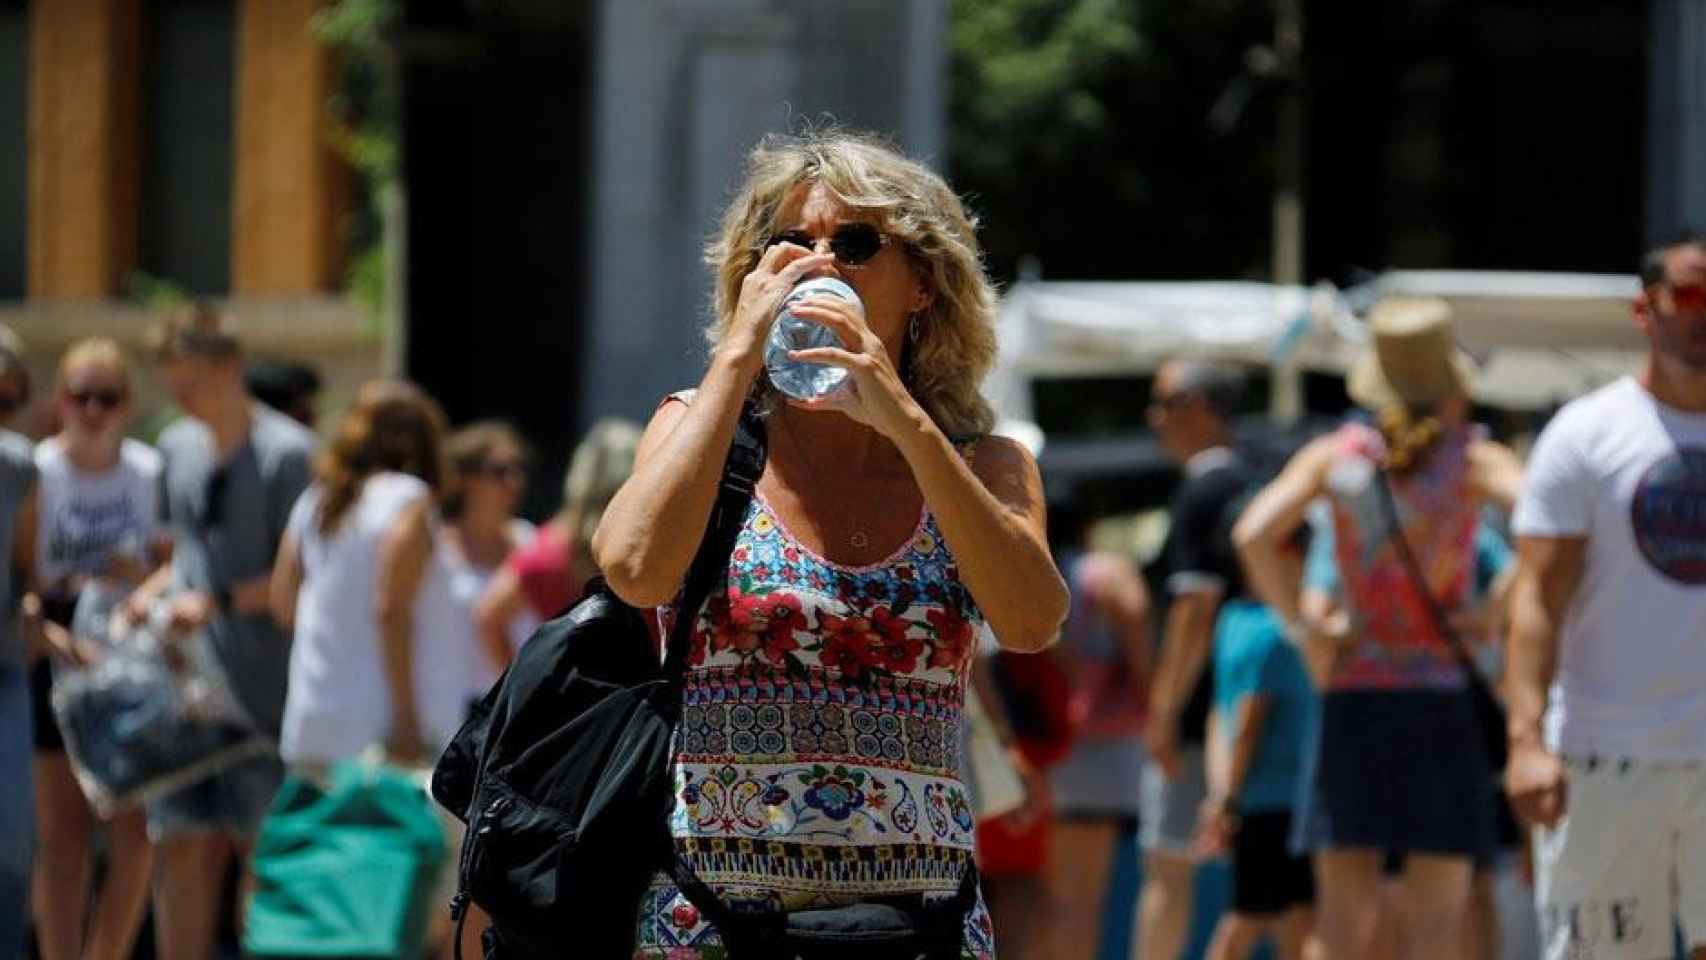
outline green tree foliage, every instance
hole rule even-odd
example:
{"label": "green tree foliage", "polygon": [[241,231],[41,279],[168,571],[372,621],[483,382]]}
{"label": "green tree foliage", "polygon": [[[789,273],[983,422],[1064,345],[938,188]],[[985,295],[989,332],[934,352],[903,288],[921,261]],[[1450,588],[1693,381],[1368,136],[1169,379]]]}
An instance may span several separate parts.
{"label": "green tree foliage", "polygon": [[[1257,86],[1248,101],[1227,94],[1245,81],[1245,54],[1252,47],[1269,41],[1273,28],[1269,4],[1255,0],[952,0],[950,158],[952,179],[981,215],[991,267],[999,277],[1011,278],[1022,255],[1036,256],[1048,278],[1177,278],[1267,275],[1273,103]],[[1209,121],[1217,103],[1233,105],[1234,122],[1217,127]]]}
{"label": "green tree foliage", "polygon": [[336,0],[316,12],[312,25],[316,36],[339,52],[339,82],[329,104],[335,145],[359,176],[361,201],[346,228],[351,253],[346,278],[347,291],[374,317],[381,312],[385,294],[384,230],[380,199],[399,177],[400,106],[397,73],[386,34],[400,12],[399,0]]}

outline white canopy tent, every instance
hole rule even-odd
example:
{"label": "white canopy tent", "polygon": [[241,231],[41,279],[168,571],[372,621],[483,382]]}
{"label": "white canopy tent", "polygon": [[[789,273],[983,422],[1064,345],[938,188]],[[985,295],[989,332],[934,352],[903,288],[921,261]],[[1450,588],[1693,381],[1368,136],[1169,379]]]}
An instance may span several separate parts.
{"label": "white canopy tent", "polygon": [[1003,299],[998,324],[1001,353],[988,392],[1004,422],[1033,422],[1031,384],[1033,380],[1146,373],[1170,356],[1188,355],[1340,373],[1361,350],[1367,334],[1357,314],[1387,296],[1441,296],[1453,304],[1460,340],[1481,364],[1475,391],[1480,402],[1515,409],[1545,409],[1634,369],[1644,342],[1629,320],[1628,304],[1638,287],[1633,276],[1449,271],[1394,271],[1345,292],[1325,284],[1312,288],[1252,282],[1021,282]]}

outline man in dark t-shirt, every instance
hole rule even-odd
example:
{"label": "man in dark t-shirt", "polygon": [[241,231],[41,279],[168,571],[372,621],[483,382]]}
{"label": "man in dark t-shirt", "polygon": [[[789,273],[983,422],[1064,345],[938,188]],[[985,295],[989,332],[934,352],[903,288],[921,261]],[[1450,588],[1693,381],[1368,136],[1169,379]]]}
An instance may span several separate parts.
{"label": "man in dark t-shirt", "polygon": [[1241,568],[1230,539],[1232,513],[1255,480],[1254,472],[1230,446],[1230,423],[1245,392],[1244,375],[1236,368],[1196,361],[1172,361],[1157,371],[1148,418],[1165,450],[1181,465],[1183,479],[1170,507],[1170,526],[1162,557],[1167,608],[1161,652],[1151,693],[1146,740],[1151,757],[1142,784],[1140,838],[1145,854],[1145,882],[1141,900],[1138,956],[1175,957],[1183,946],[1192,910],[1193,844],[1199,808],[1206,794],[1204,743],[1212,684],[1208,669],[1213,632],[1220,604],[1245,594]]}

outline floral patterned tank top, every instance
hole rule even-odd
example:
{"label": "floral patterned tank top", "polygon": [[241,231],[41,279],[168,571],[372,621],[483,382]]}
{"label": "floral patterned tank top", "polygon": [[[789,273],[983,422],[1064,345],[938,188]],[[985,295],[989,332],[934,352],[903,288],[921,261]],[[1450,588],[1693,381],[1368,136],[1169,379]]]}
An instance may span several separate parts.
{"label": "floral patterned tank top", "polygon": [[845,903],[890,894],[955,892],[972,849],[974,818],[960,775],[959,736],[969,664],[984,622],[927,507],[908,541],[885,561],[860,568],[835,564],[802,547],[761,496],[756,495],[732,553],[726,585],[704,604],[692,633],[674,767],[676,804],[671,823],[678,850],[724,898],[779,910]]}
{"label": "floral patterned tank top", "polygon": [[[1338,454],[1328,474],[1337,561],[1358,642],[1337,662],[1328,689],[1460,689],[1467,681],[1448,642],[1435,625],[1427,604],[1393,545],[1391,527],[1378,484],[1377,467],[1386,460],[1385,441],[1377,429],[1361,423],[1344,426],[1337,435]],[[1485,435],[1482,427],[1462,427],[1444,435],[1417,470],[1391,482],[1402,529],[1438,603],[1448,612],[1463,604],[1471,592],[1474,570],[1474,533],[1480,516],[1468,482],[1469,444]]]}

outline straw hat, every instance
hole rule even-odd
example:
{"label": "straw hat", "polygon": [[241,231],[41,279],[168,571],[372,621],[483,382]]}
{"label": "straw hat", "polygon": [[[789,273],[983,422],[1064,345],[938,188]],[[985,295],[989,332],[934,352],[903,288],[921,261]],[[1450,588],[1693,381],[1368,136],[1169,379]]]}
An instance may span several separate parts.
{"label": "straw hat", "polygon": [[1375,411],[1401,404],[1409,410],[1428,410],[1450,395],[1470,396],[1475,365],[1469,356],[1455,345],[1450,305],[1438,298],[1389,298],[1378,303],[1369,314],[1368,324],[1373,346],[1356,361],[1347,378],[1347,391],[1358,404]]}

